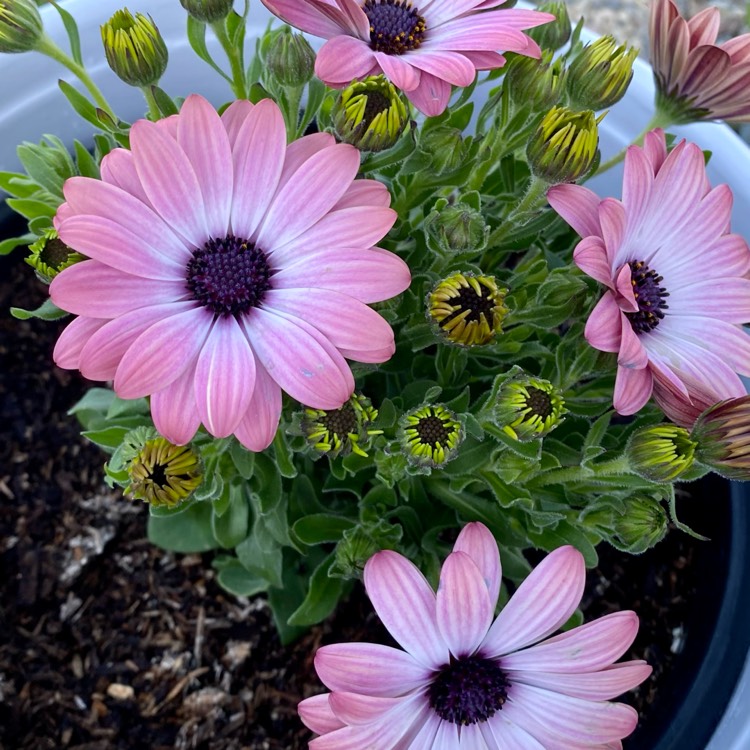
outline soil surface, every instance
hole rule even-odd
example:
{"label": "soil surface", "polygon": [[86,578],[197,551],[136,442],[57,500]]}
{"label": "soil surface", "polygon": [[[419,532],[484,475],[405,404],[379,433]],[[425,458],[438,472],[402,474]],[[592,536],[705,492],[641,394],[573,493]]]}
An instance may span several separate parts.
{"label": "soil surface", "polygon": [[[88,386],[78,375],[52,366],[51,349],[63,324],[13,320],[7,312],[10,305],[33,308],[44,299],[44,290],[18,252],[0,260],[0,419],[5,434],[0,445],[0,748],[94,750],[115,748],[253,750],[306,748],[310,737],[295,715],[299,699],[322,691],[311,664],[316,647],[325,643],[359,640],[389,642],[360,587],[335,616],[289,647],[280,646],[264,598],[242,599],[223,592],[216,583],[208,555],[174,556],[152,547],[145,537],[146,510],[105,487],[101,477],[102,453],[79,436],[76,421],[65,413]],[[664,697],[680,691],[674,680],[691,649],[698,654],[702,648],[691,622],[710,547],[675,531],[652,551],[637,558],[621,555],[603,545],[601,567],[591,572],[584,602],[587,620],[607,612],[634,607],[641,617],[641,630],[629,658],[646,658],[654,667],[654,675],[642,688],[623,698],[640,708],[646,732],[659,720]],[[624,747],[647,750],[636,734]],[[722,526],[721,503],[713,501],[713,513]]]}

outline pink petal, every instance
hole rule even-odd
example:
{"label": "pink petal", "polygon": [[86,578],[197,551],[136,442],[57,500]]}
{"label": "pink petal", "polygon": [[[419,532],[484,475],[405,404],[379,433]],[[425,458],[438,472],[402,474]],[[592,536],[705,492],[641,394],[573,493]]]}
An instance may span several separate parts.
{"label": "pink petal", "polygon": [[486,722],[479,725],[489,750],[545,750],[545,747],[524,730],[509,720],[505,710],[500,710]]}
{"label": "pink petal", "polygon": [[342,26],[340,16],[336,11],[335,6],[325,3],[306,0],[261,0],[269,11],[291,25],[297,28],[319,37],[330,38],[346,32],[346,28]]}
{"label": "pink petal", "polygon": [[418,87],[406,93],[407,97],[416,108],[428,117],[438,116],[446,110],[451,93],[451,84],[426,72],[421,74],[420,83]]}
{"label": "pink petal", "polygon": [[391,647],[367,643],[323,645],[315,654],[315,669],[321,680],[330,690],[352,692],[370,696],[395,697],[420,688],[427,684],[432,674],[431,670],[417,663],[410,654]]}
{"label": "pink petal", "polygon": [[643,149],[644,153],[650,162],[655,175],[660,170],[667,156],[666,140],[664,131],[660,129],[654,129],[645,135]]}
{"label": "pink petal", "polygon": [[644,150],[637,146],[630,146],[627,151],[624,168],[622,203],[627,213],[629,222],[637,224],[649,203],[651,190],[654,179],[654,169]]}
{"label": "pink petal", "polygon": [[467,57],[457,52],[435,50],[409,56],[409,61],[412,66],[454,85],[465,87],[471,84],[476,76],[476,68]]}
{"label": "pink petal", "polygon": [[468,51],[464,50],[461,54],[471,62],[478,71],[491,70],[505,66],[506,58],[498,53],[489,51]]}
{"label": "pink petal", "polygon": [[222,123],[226,130],[230,145],[233,150],[238,135],[246,119],[249,115],[255,105],[249,101],[245,100],[236,100],[230,104],[221,116]]}
{"label": "pink petal", "polygon": [[437,593],[437,624],[444,640],[454,657],[461,658],[472,654],[485,636],[493,618],[495,603],[490,601],[488,588],[479,569],[470,556],[462,552],[453,552],[446,559],[441,569],[440,582]]}
{"label": "pink petal", "polygon": [[720,22],[720,13],[718,8],[706,8],[688,20],[688,28],[690,32],[690,45],[692,49],[701,45],[710,45],[715,42],[719,32]]}
{"label": "pink petal", "polygon": [[621,312],[623,318],[621,321],[621,336],[620,347],[618,357],[618,366],[631,369],[641,369],[646,367],[649,361],[648,354],[629,322]]}
{"label": "pink petal", "polygon": [[390,325],[376,312],[357,300],[342,293],[329,290],[311,288],[306,290],[276,289],[267,291],[264,301],[269,310],[279,311],[303,320],[311,324],[337,348],[363,351],[378,350],[387,350],[392,355],[395,350],[394,335]]}
{"label": "pink petal", "polygon": [[234,175],[234,193],[231,210],[231,227],[234,235],[246,239],[251,239],[268,210],[274,195],[282,170],[286,148],[286,131],[282,115],[277,105],[269,98],[258,103],[246,117],[236,137],[233,149]]}
{"label": "pink petal", "polygon": [[144,190],[136,170],[132,152],[124,148],[116,148],[103,157],[100,167],[101,180],[117,187],[142,201],[150,208],[152,207]]}
{"label": "pink petal", "polygon": [[140,398],[164,389],[181,375],[196,359],[210,330],[213,317],[203,307],[186,311],[158,321],[141,333],[124,353],[114,379],[114,389],[121,398]]}
{"label": "pink petal", "polygon": [[373,206],[386,207],[390,206],[391,197],[387,187],[382,183],[376,180],[370,179],[355,179],[342,198],[333,206],[332,211],[336,211],[340,209],[362,206],[369,207]]}
{"label": "pink petal", "polygon": [[602,232],[599,220],[598,208],[601,199],[591,190],[581,186],[570,184],[562,184],[551,187],[545,195],[552,208],[582,237],[594,236],[601,236]]}
{"label": "pink petal", "polygon": [[626,312],[638,312],[639,306],[635,298],[632,280],[632,270],[629,263],[623,263],[615,277],[615,285],[617,292],[617,301],[622,310]]}
{"label": "pink petal", "polygon": [[266,449],[272,442],[277,432],[282,406],[281,390],[260,362],[255,362],[256,371],[255,384],[251,401],[241,421],[235,430],[235,436],[244,447],[252,451],[261,451]]}
{"label": "pink petal", "polygon": [[397,706],[403,702],[403,697],[387,697],[363,695],[356,693],[338,691],[330,694],[329,702],[334,715],[346,725],[359,724],[366,724],[380,719],[393,708]]}
{"label": "pink petal", "polygon": [[303,164],[312,156],[325,148],[335,145],[335,139],[330,133],[313,133],[296,140],[289,144],[286,148],[284,163],[277,187],[277,192],[283,187]]}
{"label": "pink petal", "polygon": [[653,387],[653,378],[649,368],[639,369],[629,369],[618,366],[613,399],[614,408],[619,414],[628,415],[636,413],[647,403],[651,395]]}
{"label": "pink petal", "polygon": [[713,353],[722,359],[735,371],[742,375],[750,376],[750,337],[743,328],[719,320],[697,316],[680,316],[679,320],[675,321],[675,333],[689,340],[696,345]]}
{"label": "pink petal", "polygon": [[145,120],[139,120],[131,126],[130,137],[131,147],[138,176],[150,203],[177,235],[182,237],[195,247],[201,247],[210,236],[206,218],[204,202],[197,176],[185,151],[177,142],[155,123]]}
{"label": "pink petal", "polygon": [[315,65],[315,74],[329,86],[336,87],[343,85],[347,85],[354,80],[367,76],[375,63],[375,55],[367,43],[359,39],[349,36],[337,36],[326,42],[317,54]]}
{"label": "pink petal", "polygon": [[[592,311],[586,323],[584,333],[585,337],[591,346],[601,351],[612,352],[619,352],[622,333],[623,315],[612,293],[606,292]],[[629,326],[629,322],[625,323]]]}
{"label": "pink petal", "polygon": [[388,345],[390,346],[374,349],[352,349],[339,347],[339,351],[344,358],[357,362],[374,364],[383,363],[392,357],[395,351],[395,344]]}
{"label": "pink petal", "polygon": [[340,728],[344,726],[343,722],[336,718],[330,707],[329,701],[330,693],[326,693],[314,696],[300,702],[297,707],[300,718],[305,725],[312,731],[318,734],[325,734]]}
{"label": "pink petal", "polygon": [[454,18],[459,17],[475,8],[483,0],[430,0],[420,5],[420,12],[424,15],[427,20],[429,27],[433,28]]}
{"label": "pink petal", "polygon": [[243,317],[242,324],[255,352],[273,380],[293,398],[308,406],[328,410],[339,408],[353,392],[354,384],[350,369],[343,358],[331,343],[314,328],[300,319],[289,320],[284,314],[255,308],[251,315]]}
{"label": "pink petal", "polygon": [[378,616],[397,642],[421,664],[428,668],[435,669],[449,662],[450,657],[447,646],[441,635],[436,615],[436,596],[423,574],[414,564],[399,554],[388,550],[375,553],[365,565],[364,576],[365,587]]}
{"label": "pink petal", "polygon": [[585,582],[585,566],[582,554],[570,546],[564,546],[551,553],[530,573],[500,613],[491,627],[480,649],[486,658],[495,658],[525,647],[546,637],[563,625],[570,617],[580,602]]}
{"label": "pink petal", "polygon": [[85,317],[77,317],[72,320],[62,332],[57,341],[53,353],[53,359],[56,365],[64,369],[79,369],[80,354],[86,344],[97,331],[109,321],[105,319],[100,319]]}
{"label": "pink petal", "polygon": [[503,12],[492,12],[467,16],[452,20],[442,25],[431,33],[423,48],[431,50],[476,51],[508,51],[539,56],[538,47],[520,30],[512,27],[513,23],[507,23]]}
{"label": "pink petal", "polygon": [[185,281],[170,281],[146,279],[121,272],[94,260],[86,260],[66,268],[52,280],[49,290],[52,301],[59,307],[74,314],[97,318],[113,318],[138,308],[173,301],[180,301],[186,297]]}
{"label": "pink petal", "polygon": [[624,206],[617,200],[613,198],[605,198],[599,205],[599,219],[601,226],[603,238],[610,264],[617,266],[622,262],[617,254],[622,245],[627,225],[627,216]]}
{"label": "pink petal", "polygon": [[150,401],[152,419],[157,430],[170,441],[178,445],[187,444],[195,435],[200,425],[200,419],[195,401],[194,386],[195,364],[191,363],[176,380],[164,389],[152,394]]}
{"label": "pink petal", "polygon": [[477,521],[465,525],[459,534],[453,548],[453,552],[463,552],[471,558],[480,571],[488,590],[493,610],[498,598],[501,581],[501,561],[496,540],[487,527]]}
{"label": "pink petal", "polygon": [[[720,279],[708,279],[682,288],[679,295],[669,298],[669,314],[689,315],[698,310],[705,316],[736,324],[742,324],[750,320],[750,278],[722,278]],[[76,268],[78,264],[63,272]]]}
{"label": "pink petal", "polygon": [[207,229],[211,237],[222,238],[228,233],[233,185],[233,174],[232,151],[227,132],[217,112],[203,97],[193,94],[185,100],[178,119],[177,140],[182,147],[196,174],[205,207]]}
{"label": "pink petal", "polygon": [[316,287],[345,293],[365,303],[372,303],[388,299],[399,294],[409,286],[411,280],[409,268],[404,261],[394,254],[379,248],[364,250],[336,249],[316,253],[278,271],[273,278],[274,289],[304,289],[309,287],[310,280],[314,278]]}
{"label": "pink petal", "polygon": [[434,745],[437,733],[444,723],[432,710],[427,715],[417,735],[412,739],[411,743],[408,747],[408,750],[434,750]]}
{"label": "pink petal", "polygon": [[514,673],[512,679],[514,684],[518,683],[531,685],[577,698],[589,700],[610,700],[634,688],[645,680],[653,671],[651,666],[641,660],[611,665],[598,671],[566,674],[532,671],[521,671]]}
{"label": "pink petal", "polygon": [[409,55],[408,58],[397,55],[392,55],[377,51],[372,54],[374,54],[375,60],[380,67],[387,78],[398,88],[405,92],[412,91],[418,87],[421,79],[421,74],[420,70],[410,64],[411,59],[418,55]]}
{"label": "pink petal", "polygon": [[574,263],[586,274],[600,282],[612,288],[613,284],[612,273],[603,239],[598,236],[593,235],[586,237],[578,243],[573,254]]}
{"label": "pink petal", "polygon": [[235,431],[250,405],[255,383],[255,357],[241,327],[233,316],[221,316],[216,319],[198,357],[195,380],[195,398],[201,421],[212,436],[219,438],[227,437]]}
{"label": "pink petal", "polygon": [[502,669],[511,672],[529,672],[582,673],[595,671],[611,665],[617,659],[630,647],[638,631],[639,623],[637,615],[631,611],[623,611],[604,616],[594,621],[560,634],[541,643],[505,656],[501,661]]}

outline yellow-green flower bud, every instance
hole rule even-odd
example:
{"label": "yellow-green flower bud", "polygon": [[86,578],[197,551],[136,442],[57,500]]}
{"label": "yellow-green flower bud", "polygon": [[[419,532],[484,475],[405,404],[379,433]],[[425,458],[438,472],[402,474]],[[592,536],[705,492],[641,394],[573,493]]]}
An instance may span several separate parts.
{"label": "yellow-green flower bud", "polygon": [[564,46],[571,37],[571,23],[566,4],[559,1],[542,3],[536,10],[553,14],[556,20],[528,30],[525,33],[537,42],[542,49],[554,51]]}
{"label": "yellow-green flower bud", "polygon": [[369,428],[377,418],[378,412],[372,405],[369,399],[362,395],[355,393],[339,409],[327,410],[305,408],[302,421],[302,430],[309,444],[320,454],[327,454],[333,458],[351,453],[366,457],[365,448],[371,436],[382,434],[382,430],[376,430]]}
{"label": "yellow-green flower bud", "polygon": [[550,381],[525,374],[514,375],[504,382],[498,390],[493,418],[496,423],[509,437],[522,442],[543,438],[559,425],[567,412],[562,394]]}
{"label": "yellow-green flower bud", "polygon": [[45,234],[29,247],[30,254],[25,260],[36,272],[42,282],[49,284],[54,277],[64,269],[87,258],[73,250],[60,240],[57,232],[53,229],[49,229]]}
{"label": "yellow-green flower bud", "polygon": [[625,500],[626,507],[623,514],[615,517],[614,522],[615,539],[629,552],[633,554],[639,554],[652,547],[665,537],[668,527],[668,518],[664,508],[659,501],[652,497],[644,495],[638,495]]}
{"label": "yellow-green flower bud", "polygon": [[464,255],[477,255],[483,251],[486,246],[490,230],[481,213],[466,203],[460,202],[450,205],[447,200],[442,197],[435,205],[433,209],[424,222],[425,231],[445,254],[449,256]]}
{"label": "yellow-green flower bud", "polygon": [[156,84],[167,68],[168,54],[166,45],[158,29],[151,18],[138,13],[134,16],[126,9],[117,11],[101,28],[102,39],[108,64],[120,79],[129,85],[141,87]]}
{"label": "yellow-green flower bud", "polygon": [[696,444],[686,429],[670,424],[661,424],[654,426],[641,428],[631,436],[626,449],[626,454],[631,470],[640,476],[653,482],[664,483],[672,482],[693,466]]}
{"label": "yellow-green flower bud", "polygon": [[551,53],[543,53],[542,61],[523,56],[516,57],[508,66],[504,81],[504,85],[509,87],[511,99],[517,107],[529,106],[535,111],[545,111],[559,102],[565,89],[565,77],[566,73],[562,60],[551,60]]}
{"label": "yellow-green flower bud", "polygon": [[551,109],[544,117],[528,143],[526,153],[530,168],[534,175],[550,184],[573,182],[582,178],[594,167],[598,157],[598,124],[604,116],[596,118],[593,111],[575,112],[565,107],[558,106]]}
{"label": "yellow-green flower bud", "polygon": [[382,549],[381,545],[368,530],[361,525],[358,525],[345,531],[342,538],[337,544],[335,551],[335,558],[331,572],[345,579],[360,579],[365,565],[370,557]]}
{"label": "yellow-green flower bud", "polygon": [[279,30],[272,32],[264,42],[263,59],[270,76],[283,86],[294,87],[302,87],[310,81],[314,74],[315,54],[312,48],[303,35],[292,32],[290,28],[285,26]]}
{"label": "yellow-green flower bud", "polygon": [[188,446],[178,446],[161,437],[155,430],[138,429],[133,431],[126,438],[127,443],[124,447],[123,456],[129,483],[124,489],[125,495],[133,499],[144,501],[155,507],[174,507],[183,502],[199,487],[203,480],[201,461],[200,456]]}
{"label": "yellow-green flower bud", "polygon": [[734,480],[750,480],[750,395],[720,402],[709,408],[700,415],[693,426],[691,438],[697,442],[696,453],[696,460],[727,478]]}
{"label": "yellow-green flower bud", "polygon": [[621,99],[625,95],[633,75],[633,64],[638,54],[637,48],[618,45],[614,37],[609,35],[600,38],[593,43],[585,47],[569,66],[567,78],[567,90],[570,105],[572,109],[597,111],[610,107]]}
{"label": "yellow-green flower bud", "polygon": [[43,34],[43,23],[36,4],[30,0],[0,0],[0,53],[20,53],[33,50]]}
{"label": "yellow-green flower bud", "polygon": [[419,145],[420,150],[430,157],[432,171],[437,175],[442,175],[453,171],[459,168],[465,163],[467,148],[463,138],[462,130],[445,125],[441,125],[431,129],[422,135]]}
{"label": "yellow-green flower bud", "polygon": [[413,465],[425,468],[440,468],[454,458],[463,439],[463,429],[457,415],[442,404],[424,405],[406,414],[399,422],[401,446],[407,458]]}
{"label": "yellow-green flower bud", "polygon": [[233,0],[180,0],[182,7],[194,18],[199,21],[210,24],[224,19],[233,10]]}
{"label": "yellow-green flower bud", "polygon": [[333,125],[337,136],[343,142],[353,145],[361,151],[377,152],[390,148],[398,141],[408,122],[408,110],[397,90],[383,75],[368,77],[345,88],[339,95],[334,105],[332,116]]}
{"label": "yellow-green flower bud", "polygon": [[442,336],[452,343],[467,347],[491,343],[497,334],[502,332],[502,325],[508,312],[504,300],[508,290],[498,286],[497,281],[494,277],[457,273],[440,281],[429,294],[427,298],[427,309],[428,319]]}

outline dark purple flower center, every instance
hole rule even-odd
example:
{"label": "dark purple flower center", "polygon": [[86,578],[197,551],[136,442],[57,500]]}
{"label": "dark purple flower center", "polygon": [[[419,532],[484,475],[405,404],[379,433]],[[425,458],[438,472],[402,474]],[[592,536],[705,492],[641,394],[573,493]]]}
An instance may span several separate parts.
{"label": "dark purple flower center", "polygon": [[505,674],[495,661],[476,656],[472,656],[452,661],[441,669],[429,688],[429,699],[431,707],[443,720],[461,725],[468,725],[487,720],[502,708],[508,697],[509,682]]}
{"label": "dark purple flower center", "polygon": [[370,22],[370,45],[373,50],[392,55],[400,55],[410,50],[418,49],[424,39],[426,24],[425,20],[408,0],[365,0],[363,9]]}
{"label": "dark purple flower center", "polygon": [[240,316],[261,303],[266,292],[271,286],[270,282],[271,270],[264,252],[248,241],[231,235],[219,239],[209,239],[202,248],[195,250],[186,270],[187,287],[196,301],[216,314]]}
{"label": "dark purple flower center", "polygon": [[646,333],[656,328],[660,321],[664,316],[664,310],[669,309],[664,299],[670,295],[661,284],[664,278],[642,261],[629,261],[634,296],[639,308],[638,312],[626,312],[625,314],[636,334]]}
{"label": "dark purple flower center", "polygon": [[421,418],[414,428],[418,435],[422,444],[435,448],[439,445],[446,445],[451,435],[455,432],[455,428],[451,425],[449,420],[444,420],[434,415],[431,415]]}

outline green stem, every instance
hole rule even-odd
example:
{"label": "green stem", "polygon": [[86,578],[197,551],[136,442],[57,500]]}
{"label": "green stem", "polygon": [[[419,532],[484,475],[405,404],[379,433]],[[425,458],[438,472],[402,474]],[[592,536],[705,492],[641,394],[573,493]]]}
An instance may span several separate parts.
{"label": "green stem", "polygon": [[211,24],[211,27],[222,47],[230,63],[232,82],[231,88],[235,96],[240,99],[246,99],[249,95],[247,88],[246,75],[244,63],[244,52],[242,48],[238,48],[233,45],[230,40],[226,28],[226,19]]}
{"label": "green stem", "polygon": [[156,121],[162,118],[161,112],[154,96],[150,86],[144,86],[140,87],[148,106],[151,121]]}
{"label": "green stem", "polygon": [[115,123],[119,121],[117,117],[99,88],[96,85],[82,65],[80,65],[68,55],[46,35],[43,35],[37,43],[35,50],[51,58],[65,67],[77,77],[90,93],[97,105],[109,115]]}
{"label": "green stem", "polygon": [[287,87],[288,97],[287,130],[290,142],[300,136],[298,132],[300,105],[303,87],[297,86],[292,87]]}
{"label": "green stem", "polygon": [[630,468],[628,458],[624,455],[585,468],[580,466],[564,467],[548,471],[533,480],[533,486],[538,487],[554,484],[562,484],[580,481],[591,481],[601,477],[630,473]]}
{"label": "green stem", "polygon": [[[653,117],[633,142],[633,144],[641,146],[646,134],[650,131],[656,128],[666,128],[675,123],[669,114],[657,109]],[[623,161],[629,146],[627,146],[614,156],[599,166],[595,173],[597,175],[606,171]]]}
{"label": "green stem", "polygon": [[488,241],[488,246],[492,247],[500,242],[511,231],[519,224],[523,225],[529,214],[541,206],[549,184],[540,178],[532,177],[525,196],[503,221],[490,235]]}

